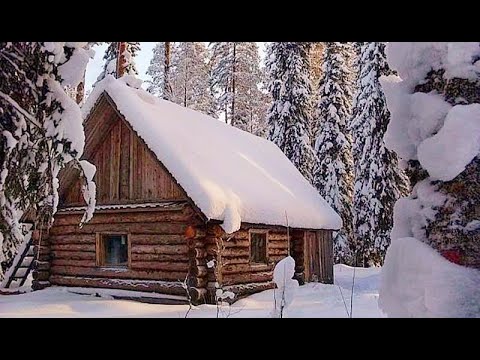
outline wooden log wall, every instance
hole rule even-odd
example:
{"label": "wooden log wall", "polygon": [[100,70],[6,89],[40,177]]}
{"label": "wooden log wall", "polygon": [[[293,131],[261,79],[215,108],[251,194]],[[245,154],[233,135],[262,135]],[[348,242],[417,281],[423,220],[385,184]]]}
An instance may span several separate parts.
{"label": "wooden log wall", "polygon": [[[225,290],[230,290],[236,294],[235,300],[246,295],[267,289],[273,288],[273,270],[276,263],[284,258],[288,255],[287,229],[282,227],[268,226],[261,227],[249,224],[242,224],[241,229],[233,234],[228,235],[217,225],[210,224],[207,230],[206,242],[207,260],[216,260],[216,267],[207,269],[208,286],[207,284],[209,302],[214,303],[215,291],[215,283],[217,283]],[[267,248],[267,264],[252,264],[250,261],[250,246],[249,229],[268,229]]]}
{"label": "wooden log wall", "polygon": [[334,284],[333,259],[333,235],[332,231],[320,230],[316,232],[316,237],[320,244],[320,270],[319,281],[323,283],[330,284]]}
{"label": "wooden log wall", "polygon": [[[86,149],[83,157],[95,165],[97,170],[94,179],[97,186],[97,204],[109,204],[169,200],[185,200],[186,196],[171,174],[158,162],[154,154],[144,143],[115,112],[110,105],[102,102],[99,106],[103,109],[103,113],[95,112],[87,122],[85,130],[86,134]],[[62,206],[78,206],[85,205],[81,191],[81,181],[78,179],[70,184],[61,179],[62,186],[70,188],[60,191],[60,202]],[[103,134],[95,134],[98,130],[102,130]]]}
{"label": "wooden log wall", "polygon": [[[197,225],[199,222],[194,215],[193,209],[188,205],[181,210],[155,210],[112,213],[97,212],[90,222],[79,228],[78,224],[82,215],[58,214],[49,235],[50,265],[50,282],[56,285],[116,288],[131,290],[158,292],[175,295],[186,295],[181,285],[189,272],[191,265],[189,259],[190,247],[187,240],[186,232],[189,224]],[[128,233],[130,262],[129,268],[101,268],[96,266],[96,241],[97,233]],[[200,281],[199,285],[205,284]]]}

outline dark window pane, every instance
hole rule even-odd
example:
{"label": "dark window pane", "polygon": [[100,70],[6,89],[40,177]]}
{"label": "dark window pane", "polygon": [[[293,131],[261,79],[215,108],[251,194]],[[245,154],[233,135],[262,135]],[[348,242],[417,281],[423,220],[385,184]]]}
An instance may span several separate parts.
{"label": "dark window pane", "polygon": [[127,235],[110,235],[104,237],[104,252],[105,256],[104,263],[105,266],[112,266],[119,267],[128,266],[128,250]]}
{"label": "dark window pane", "polygon": [[251,250],[250,259],[252,263],[267,263],[267,256],[266,237],[266,233],[251,233]]}

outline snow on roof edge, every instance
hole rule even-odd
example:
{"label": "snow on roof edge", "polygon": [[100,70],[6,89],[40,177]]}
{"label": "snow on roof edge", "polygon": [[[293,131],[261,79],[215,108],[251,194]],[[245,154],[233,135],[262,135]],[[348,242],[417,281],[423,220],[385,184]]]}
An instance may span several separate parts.
{"label": "snow on roof edge", "polygon": [[[222,226],[228,234],[238,230],[242,222],[249,223],[282,226],[286,225],[285,210],[288,210],[289,223],[291,228],[306,229],[323,229],[336,230],[342,227],[341,219],[284,155],[276,145],[267,140],[228,126],[214,118],[176,104],[159,99],[139,88],[138,80],[128,75],[118,79],[108,76],[97,84],[82,108],[84,121],[89,117],[103,94],[111,99],[119,112],[185,191],[191,200],[205,216],[209,220],[216,220],[222,222]],[[237,170],[247,183],[252,180],[260,188],[257,192],[247,189],[241,181],[230,179],[230,169]],[[179,130],[182,124],[191,127],[190,133],[211,135],[212,139],[198,141],[199,136],[184,135],[189,132]],[[190,146],[191,152],[174,145],[168,135]],[[273,166],[268,163],[271,159],[277,166]],[[199,127],[199,121],[207,121]],[[217,139],[226,136],[227,140]],[[202,148],[202,152],[197,152],[198,148]],[[176,118],[171,123],[169,118]]]}

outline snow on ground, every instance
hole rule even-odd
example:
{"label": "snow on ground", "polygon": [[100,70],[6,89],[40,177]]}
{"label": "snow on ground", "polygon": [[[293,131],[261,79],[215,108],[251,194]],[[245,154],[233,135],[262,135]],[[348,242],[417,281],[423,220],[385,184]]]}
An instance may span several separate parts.
{"label": "snow on ground", "polygon": [[[188,309],[188,305],[164,305],[148,304],[132,301],[111,299],[70,293],[67,288],[57,287],[52,287],[43,290],[20,295],[0,295],[0,317],[163,317],[184,318]],[[288,317],[347,317],[344,303],[342,299],[341,291],[349,310],[353,268],[343,265],[335,265],[335,285],[328,285],[317,283],[312,283],[299,287],[294,300],[288,309]],[[367,269],[357,268],[356,273],[353,303],[353,317],[382,317],[386,316],[378,309],[378,293],[380,273],[380,268],[371,268]],[[230,317],[270,317],[270,313],[273,307],[273,290],[268,290],[237,301],[230,309]],[[216,317],[216,307],[212,305],[201,305],[191,310],[188,317]],[[219,316],[226,317],[228,310],[228,306],[224,306]]]}

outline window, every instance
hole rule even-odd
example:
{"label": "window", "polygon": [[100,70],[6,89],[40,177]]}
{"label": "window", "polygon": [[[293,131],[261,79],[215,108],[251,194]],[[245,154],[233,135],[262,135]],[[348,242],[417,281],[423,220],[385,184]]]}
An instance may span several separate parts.
{"label": "window", "polygon": [[114,235],[100,235],[97,241],[97,266],[106,267],[128,267],[128,239],[127,235],[122,235],[116,234]]}
{"label": "window", "polygon": [[260,264],[267,264],[267,232],[263,231],[251,231],[250,234],[250,262]]}

